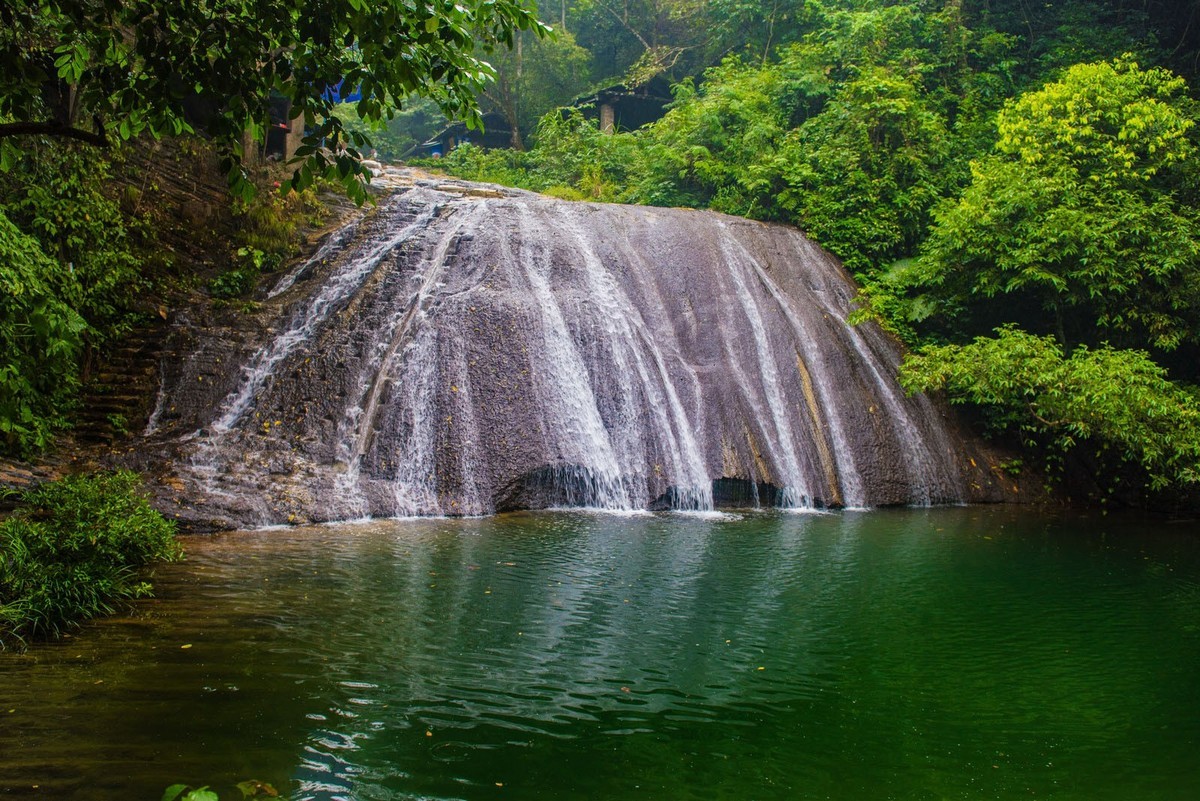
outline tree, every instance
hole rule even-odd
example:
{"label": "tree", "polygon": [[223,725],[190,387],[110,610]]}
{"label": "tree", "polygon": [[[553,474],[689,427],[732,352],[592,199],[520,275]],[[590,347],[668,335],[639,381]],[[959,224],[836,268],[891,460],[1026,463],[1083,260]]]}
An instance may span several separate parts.
{"label": "tree", "polygon": [[675,100],[666,116],[641,132],[647,155],[645,175],[639,182],[639,199],[659,205],[705,206],[729,213],[765,219],[777,217],[776,198],[782,186],[779,165],[774,156],[789,127],[792,106],[801,99],[821,92],[823,81],[805,64],[748,65],[740,57],[731,57],[706,72],[699,90],[689,81],[675,87]]}
{"label": "tree", "polygon": [[[1167,351],[1200,336],[1200,212],[1193,200],[1195,191],[1193,126],[1183,80],[1162,69],[1141,70],[1131,59],[1075,65],[1061,79],[1007,104],[998,118],[998,140],[992,154],[972,164],[972,182],[958,201],[941,206],[919,263],[916,279],[941,300],[942,308],[977,313],[983,322],[996,310],[1014,315],[1005,320],[1055,334],[1060,342],[1092,341],[1098,326],[1106,339],[1134,346],[1148,345]],[[1007,296],[1005,305],[990,302],[996,296]]]}
{"label": "tree", "polygon": [[352,195],[362,199],[364,175],[356,149],[369,143],[362,131],[348,131],[336,110],[338,86],[355,87],[361,96],[355,108],[362,119],[380,121],[412,95],[431,97],[447,114],[478,122],[476,96],[495,72],[483,58],[497,43],[510,44],[519,30],[547,31],[521,0],[342,0],[255,2],[251,0],[11,0],[0,7],[0,144],[13,137],[38,134],[77,139],[101,146],[148,132],[157,137],[191,131],[194,119],[202,118],[205,131],[228,149],[230,182],[245,195],[250,191],[241,166],[243,132],[249,130],[262,142],[267,105],[274,93],[289,99],[293,118],[302,117],[308,130],[290,185],[301,189],[320,176],[341,180]]}
{"label": "tree", "polygon": [[504,116],[513,134],[512,146],[518,150],[525,149],[521,131],[532,128],[540,115],[551,109],[568,103],[587,86],[588,52],[577,45],[569,32],[558,30],[553,37],[538,37],[530,33],[518,34],[512,49],[496,61],[496,79],[484,89],[482,99],[484,104]]}
{"label": "tree", "polygon": [[888,68],[865,68],[832,99],[822,112],[791,133],[781,150],[783,176],[788,188],[780,194],[779,203],[813,237],[842,258],[848,268],[865,277],[900,256],[912,254],[925,231],[929,208],[947,191],[950,135],[942,116],[916,82]]}

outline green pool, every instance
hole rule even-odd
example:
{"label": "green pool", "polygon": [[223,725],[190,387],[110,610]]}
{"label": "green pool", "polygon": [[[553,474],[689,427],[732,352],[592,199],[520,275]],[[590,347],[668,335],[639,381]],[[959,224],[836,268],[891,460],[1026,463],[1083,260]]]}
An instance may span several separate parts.
{"label": "green pool", "polygon": [[158,570],[158,598],[26,655],[0,654],[0,797],[156,800],[169,783],[208,784],[235,799],[234,783],[254,777],[294,799],[992,799],[1200,799],[1200,522],[1049,515],[1009,509],[962,508],[816,514],[757,512],[707,516],[538,513],[465,520],[433,519],[243,533],[187,541],[188,561]]}

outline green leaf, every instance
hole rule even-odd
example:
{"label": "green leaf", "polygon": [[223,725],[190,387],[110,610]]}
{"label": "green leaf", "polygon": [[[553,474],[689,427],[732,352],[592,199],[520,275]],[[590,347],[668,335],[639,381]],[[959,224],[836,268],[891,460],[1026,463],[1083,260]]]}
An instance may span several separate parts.
{"label": "green leaf", "polygon": [[161,801],[174,801],[186,791],[188,790],[188,785],[184,784],[175,784],[167,787],[162,796]]}
{"label": "green leaf", "polygon": [[205,787],[201,787],[188,793],[185,797],[186,801],[220,801],[219,796],[214,792]]}

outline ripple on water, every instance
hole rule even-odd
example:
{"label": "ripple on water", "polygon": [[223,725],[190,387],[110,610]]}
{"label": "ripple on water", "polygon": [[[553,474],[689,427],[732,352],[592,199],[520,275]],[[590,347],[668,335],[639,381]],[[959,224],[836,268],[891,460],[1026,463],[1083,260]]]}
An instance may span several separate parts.
{"label": "ripple on water", "polygon": [[124,623],[101,624],[31,657],[0,656],[0,695],[10,709],[0,733],[0,753],[9,754],[0,791],[64,776],[48,797],[83,799],[101,781],[109,797],[151,797],[178,779],[225,786],[252,776],[289,789],[294,799],[489,798],[499,791],[526,798],[702,798],[1053,797],[1087,799],[1200,797],[1200,536],[1152,536],[1136,522],[1048,520],[1009,511],[960,509],[813,515],[752,512],[728,518],[660,514],[635,517],[542,513],[466,521],[405,521],[227,535],[190,543],[188,563],[160,568],[160,595]]}

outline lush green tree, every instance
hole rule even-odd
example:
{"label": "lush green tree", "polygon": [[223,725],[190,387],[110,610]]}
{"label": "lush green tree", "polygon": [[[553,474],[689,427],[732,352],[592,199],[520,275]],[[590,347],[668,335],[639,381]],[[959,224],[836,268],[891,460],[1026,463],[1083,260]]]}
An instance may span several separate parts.
{"label": "lush green tree", "polygon": [[[972,182],[959,200],[940,208],[914,277],[942,302],[938,309],[988,321],[999,313],[1034,330],[1053,332],[1061,341],[1095,341],[1094,337],[1169,350],[1200,335],[1200,211],[1194,203],[1193,124],[1182,80],[1161,69],[1143,70],[1130,60],[1072,66],[1061,79],[1008,104],[999,116],[995,152],[972,165]],[[1005,295],[1004,305],[991,301]]]}
{"label": "lush green tree", "polygon": [[1144,351],[1080,346],[1067,357],[1052,336],[1037,337],[1009,326],[996,330],[996,337],[980,337],[966,345],[927,346],[906,358],[901,373],[901,383],[911,392],[948,391],[952,402],[973,404],[987,410],[992,427],[1019,432],[1031,445],[1065,454],[1082,444],[1140,466],[1152,488],[1200,484],[1200,402],[1195,395],[1173,384]]}
{"label": "lush green tree", "polygon": [[595,76],[602,81],[641,84],[658,75],[676,79],[706,67],[714,32],[710,0],[578,0],[575,9],[579,22],[574,28],[577,40],[593,54]]}
{"label": "lush green tree", "polygon": [[807,28],[813,4],[804,0],[710,0],[711,15],[714,22],[713,33],[719,49],[715,52],[741,51],[747,60],[754,59],[764,64],[770,61],[775,50],[799,40]]}
{"label": "lush green tree", "polygon": [[21,154],[9,175],[0,175],[0,191],[4,195],[3,207],[11,222],[38,241],[44,254],[58,264],[61,299],[72,306],[88,323],[87,340],[92,346],[125,333],[128,313],[140,294],[150,287],[145,263],[152,259],[138,247],[145,222],[123,209],[111,195],[113,166],[109,160],[96,158],[86,147],[72,145],[64,147],[44,147]]}
{"label": "lush green tree", "polygon": [[513,134],[513,148],[524,149],[522,132],[533,127],[546,110],[565,105],[587,87],[589,54],[577,44],[569,31],[556,31],[552,37],[539,37],[531,33],[517,34],[512,49],[495,59],[496,79],[485,88],[481,99],[484,107],[503,114]]}
{"label": "lush green tree", "polygon": [[776,157],[780,143],[789,129],[793,105],[823,90],[825,81],[807,64],[788,62],[762,66],[746,64],[740,57],[732,57],[706,72],[699,91],[689,81],[675,86],[675,100],[665,117],[642,132],[641,140],[645,148],[645,170],[635,194],[640,201],[660,205],[706,206],[730,213],[761,218],[777,217],[776,195],[784,187]]}
{"label": "lush green tree", "polygon": [[951,138],[945,120],[914,80],[885,67],[865,69],[837,93],[821,113],[790,133],[780,151],[782,176],[787,188],[780,194],[779,204],[815,239],[839,255],[851,270],[868,276],[887,263],[914,251],[924,233],[930,208],[953,186],[949,168]]}
{"label": "lush green tree", "polygon": [[1018,39],[1020,58],[1012,67],[1021,88],[1030,88],[1041,84],[1051,75],[1077,63],[1111,59],[1132,51],[1141,59],[1194,72],[1200,35],[1195,26],[1200,20],[1200,4],[1195,0],[1141,0],[1135,3],[1116,0],[1058,0],[1054,2],[1034,3],[1023,0],[963,0],[964,10],[972,25],[997,31]]}
{"label": "lush green tree", "polygon": [[369,141],[361,132],[349,131],[336,111],[335,86],[355,87],[362,95],[355,108],[363,119],[379,120],[413,95],[431,97],[449,116],[477,115],[476,97],[494,73],[484,57],[495,43],[511,44],[518,30],[546,30],[521,0],[373,0],[326,0],[317,6],[298,0],[261,3],[250,0],[184,0],[177,2],[114,0],[12,0],[0,6],[0,142],[36,134],[75,138],[98,145],[150,133],[158,137],[191,130],[188,108],[202,118],[205,130],[230,150],[230,181],[248,193],[240,165],[242,133],[250,129],[260,142],[270,97],[284,95],[309,129],[291,185],[302,188],[321,176],[342,180],[351,193],[362,198],[362,171],[355,148]]}

